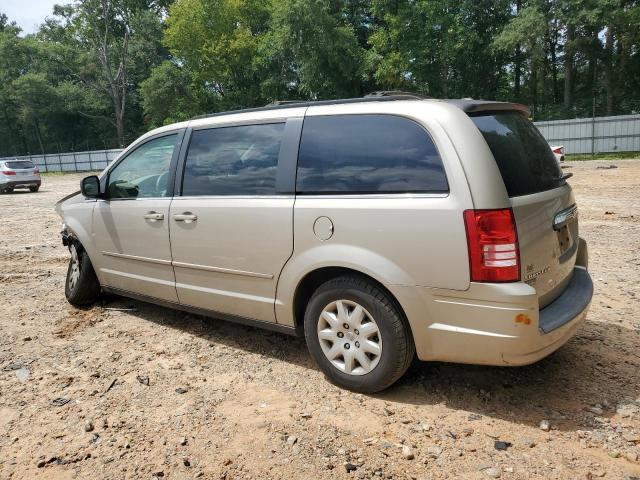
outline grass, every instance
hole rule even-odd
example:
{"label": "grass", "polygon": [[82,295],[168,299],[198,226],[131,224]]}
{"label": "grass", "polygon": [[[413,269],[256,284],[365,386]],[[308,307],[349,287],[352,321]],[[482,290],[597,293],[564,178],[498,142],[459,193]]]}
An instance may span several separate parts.
{"label": "grass", "polygon": [[591,154],[565,154],[565,161],[576,161],[599,160],[613,160],[636,159],[640,159],[640,152],[614,152],[612,153],[597,153],[593,155]]}

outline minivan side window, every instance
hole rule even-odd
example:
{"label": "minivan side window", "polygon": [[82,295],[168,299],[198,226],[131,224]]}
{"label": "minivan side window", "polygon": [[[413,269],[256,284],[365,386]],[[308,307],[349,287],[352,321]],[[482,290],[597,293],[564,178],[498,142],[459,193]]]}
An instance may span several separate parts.
{"label": "minivan side window", "polygon": [[361,115],[313,116],[305,117],[299,153],[296,187],[297,193],[334,193],[338,194],[361,193],[395,193],[448,192],[448,185],[442,161],[432,139],[422,127],[412,120],[398,116],[365,114]]}
{"label": "minivan side window", "polygon": [[182,190],[182,196],[255,195],[274,195],[276,191],[276,176],[279,153],[285,125],[284,123],[275,123],[224,127],[193,131],[185,163]]}
{"label": "minivan side window", "polygon": [[178,134],[176,133],[149,140],[130,153],[109,172],[107,191],[110,198],[130,199],[137,198],[163,197],[167,196],[170,165]]}

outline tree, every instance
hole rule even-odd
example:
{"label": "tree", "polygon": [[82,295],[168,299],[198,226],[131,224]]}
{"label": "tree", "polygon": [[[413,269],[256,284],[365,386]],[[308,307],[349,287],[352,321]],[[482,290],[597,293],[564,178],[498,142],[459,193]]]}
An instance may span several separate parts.
{"label": "tree", "polygon": [[[291,96],[312,99],[321,99],[357,96],[362,94],[362,84],[364,73],[364,50],[358,42],[353,25],[345,20],[340,9],[331,9],[331,1],[282,0],[275,2],[269,30],[265,37],[259,60],[270,72],[263,84],[268,93],[278,92],[286,98]],[[274,84],[280,87],[270,91]],[[279,96],[268,95],[274,100]]]}
{"label": "tree", "polygon": [[79,0],[72,13],[71,26],[73,36],[84,50],[88,52],[84,67],[80,74],[82,81],[108,96],[112,103],[118,145],[125,146],[125,122],[130,94],[135,91],[132,80],[142,81],[149,73],[152,68],[162,60],[160,20],[158,14],[165,4],[152,1],[132,0]]}
{"label": "tree", "polygon": [[206,110],[206,100],[198,97],[197,89],[192,84],[192,74],[172,61],[167,60],[153,69],[151,75],[140,84],[140,91],[147,123],[153,127],[188,119]]}

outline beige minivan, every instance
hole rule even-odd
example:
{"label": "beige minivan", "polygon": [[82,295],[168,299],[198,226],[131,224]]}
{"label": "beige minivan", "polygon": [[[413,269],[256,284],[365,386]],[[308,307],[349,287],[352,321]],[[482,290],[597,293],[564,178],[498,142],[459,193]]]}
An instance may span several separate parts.
{"label": "beige minivan", "polygon": [[420,99],[406,95],[382,94],[357,99],[284,104],[207,116],[153,130],[135,141],[101,175],[84,178],[79,191],[55,205],[63,220],[63,242],[71,251],[65,294],[72,305],[88,305],[105,291],[191,312],[305,336],[312,357],[332,382],[354,391],[373,392],[387,388],[403,375],[417,353],[418,359],[493,365],[522,365],[538,361],[564,344],[584,320],[594,290],[587,268],[587,245],[578,235],[578,212],[573,193],[546,142],[530,121],[523,105],[489,101]]}

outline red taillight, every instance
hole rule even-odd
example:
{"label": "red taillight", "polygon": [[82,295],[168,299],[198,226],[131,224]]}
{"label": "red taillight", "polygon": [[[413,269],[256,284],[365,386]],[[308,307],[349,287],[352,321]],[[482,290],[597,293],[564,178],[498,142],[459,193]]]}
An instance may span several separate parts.
{"label": "red taillight", "polygon": [[493,209],[491,210],[464,210],[464,218],[466,231],[470,265],[471,281],[478,282],[515,282],[520,280],[520,269],[518,240],[514,217],[511,209]]}
{"label": "red taillight", "polygon": [[3,171],[2,173],[5,175],[16,175],[16,172],[14,171]]}
{"label": "red taillight", "polygon": [[563,147],[556,147],[552,149],[553,152],[557,154],[562,154],[563,152]]}

